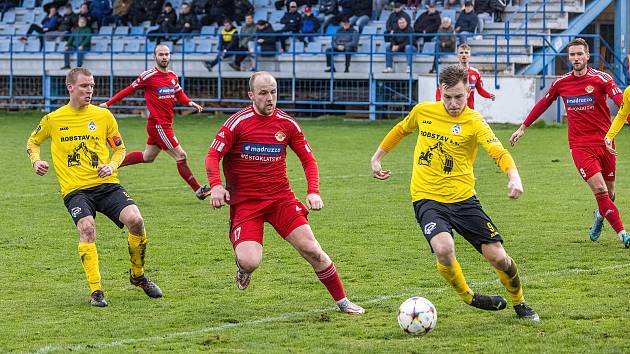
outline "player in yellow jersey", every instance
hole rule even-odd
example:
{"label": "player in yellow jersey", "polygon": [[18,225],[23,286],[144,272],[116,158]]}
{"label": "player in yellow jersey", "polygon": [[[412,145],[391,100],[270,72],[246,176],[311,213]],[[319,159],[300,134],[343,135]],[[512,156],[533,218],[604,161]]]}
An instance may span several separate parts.
{"label": "player in yellow jersey", "polygon": [[630,86],[624,90],[623,96],[623,100],[619,108],[619,110],[608,131],[604,139],[606,147],[610,153],[615,155],[617,154],[613,143],[614,139],[623,127],[626,122],[630,119]]}
{"label": "player in yellow jersey", "polygon": [[[49,164],[40,158],[40,145],[50,137],[53,163],[61,188],[65,205],[78,229],[79,235],[79,243],[78,250],[91,293],[90,305],[104,307],[108,305],[104,297],[95,242],[96,237],[95,216],[97,211],[107,216],[119,227],[128,226],[128,244],[131,262],[130,283],[141,288],[152,298],[162,297],[162,292],[158,286],[144,275],[144,260],[147,242],[143,219],[134,201],[119,183],[117,169],[125,155],[125,146],[119,133],[116,120],[108,110],[90,104],[94,87],[94,78],[87,69],[76,68],[69,71],[66,77],[66,85],[69,92],[70,103],[44,116],[27,141],[27,152],[36,174],[43,176],[48,172]],[[111,158],[107,144],[113,151]]]}
{"label": "player in yellow jersey", "polygon": [[467,284],[460,266],[455,256],[453,230],[460,234],[480,252],[494,268],[500,280],[509,293],[517,317],[539,321],[539,315],[525,303],[523,291],[516,264],[508,255],[502,245],[503,240],[496,226],[484,211],[475,195],[473,167],[479,143],[508,176],[508,197],[517,199],[523,192],[521,180],[512,157],[496,137],[481,115],[467,106],[468,89],[468,70],[458,65],[450,65],[439,74],[439,83],[441,87],[441,101],[420,103],[414,107],[410,113],[387,134],[373,156],[371,162],[374,178],[385,180],[391,176],[391,171],[382,169],[381,160],[389,152],[407,135],[419,131],[414,153],[414,162],[410,188],[416,218],[437,259],[437,270],[451,284],[463,301],[472,306],[485,310],[501,310],[507,306],[507,301],[501,296],[491,296],[474,293]]}

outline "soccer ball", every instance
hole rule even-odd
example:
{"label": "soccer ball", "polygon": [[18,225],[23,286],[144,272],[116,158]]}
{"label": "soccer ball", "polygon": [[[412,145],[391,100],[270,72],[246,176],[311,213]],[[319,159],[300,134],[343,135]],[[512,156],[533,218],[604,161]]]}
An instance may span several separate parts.
{"label": "soccer ball", "polygon": [[397,317],[400,327],[407,333],[414,335],[421,336],[431,331],[435,328],[437,321],[437,312],[433,304],[425,298],[421,297],[411,297],[402,303],[399,308]]}

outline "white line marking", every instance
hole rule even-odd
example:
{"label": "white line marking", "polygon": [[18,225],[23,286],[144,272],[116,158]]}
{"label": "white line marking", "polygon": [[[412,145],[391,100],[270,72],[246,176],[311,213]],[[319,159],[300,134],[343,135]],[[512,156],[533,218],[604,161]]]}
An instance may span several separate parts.
{"label": "white line marking", "polygon": [[[102,349],[143,342],[156,342],[167,339],[182,337],[188,337],[209,332],[218,331],[245,326],[252,326],[291,319],[309,315],[331,311],[336,309],[336,307],[329,307],[306,311],[287,313],[280,315],[236,323],[229,323],[221,325],[201,328],[195,330],[170,333],[158,336],[139,338],[133,338],[123,339],[107,343],[99,343],[75,345],[48,345],[37,350],[35,353],[39,354],[48,353],[55,351],[72,351]],[[630,267],[630,263],[625,263],[605,267],[586,269],[582,268],[566,269],[545,272],[535,275],[522,277],[523,280],[540,277],[559,276],[570,274],[576,274],[609,270],[613,270],[623,268]],[[358,303],[362,305],[380,303],[395,298],[409,296],[415,290],[419,288],[409,288],[404,291],[396,294],[383,295]],[[429,289],[423,289],[423,294],[431,294],[435,295],[451,289],[449,287],[445,287]],[[490,281],[486,281],[475,283],[476,287],[498,283],[498,279]]]}

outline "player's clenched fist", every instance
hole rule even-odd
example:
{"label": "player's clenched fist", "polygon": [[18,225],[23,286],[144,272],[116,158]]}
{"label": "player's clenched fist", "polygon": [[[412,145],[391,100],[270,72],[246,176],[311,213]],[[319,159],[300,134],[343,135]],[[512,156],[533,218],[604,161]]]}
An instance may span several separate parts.
{"label": "player's clenched fist", "polygon": [[45,175],[48,171],[49,167],[49,165],[46,161],[38,160],[33,163],[33,168],[36,174],[41,176]]}
{"label": "player's clenched fist", "polygon": [[317,194],[312,193],[307,195],[306,200],[306,205],[308,209],[313,210],[321,210],[324,206],[324,204],[322,198]]}
{"label": "player's clenched fist", "polygon": [[230,199],[230,195],[228,191],[221,185],[217,185],[211,188],[211,200],[213,208],[220,208],[225,205],[229,203]]}

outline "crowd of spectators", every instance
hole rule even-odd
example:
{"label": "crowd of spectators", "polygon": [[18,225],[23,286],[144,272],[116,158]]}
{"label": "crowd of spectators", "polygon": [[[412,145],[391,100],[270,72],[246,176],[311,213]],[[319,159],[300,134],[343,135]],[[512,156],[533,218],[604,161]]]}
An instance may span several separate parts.
{"label": "crowd of spectators", "polygon": [[[376,17],[372,0],[277,0],[274,4],[277,10],[285,12],[276,24],[263,20],[253,22],[255,7],[250,0],[192,0],[181,2],[178,10],[171,2],[163,0],[92,0],[82,4],[78,13],[74,12],[71,4],[61,0],[56,0],[43,5],[46,15],[40,23],[31,25],[22,41],[28,41],[31,33],[71,35],[67,37],[65,68],[69,66],[68,56],[70,52],[82,52],[90,48],[89,33],[98,33],[100,26],[137,26],[149,20],[153,28],[148,33],[151,40],[158,42],[165,40],[176,41],[182,37],[177,34],[198,33],[203,26],[220,26],[218,54],[216,58],[205,63],[209,71],[222,60],[234,56],[229,66],[238,71],[250,52],[258,45],[258,51],[266,55],[287,51],[287,38],[297,34],[296,39],[303,42],[306,48],[319,34],[332,33],[331,46],[327,52],[327,70],[334,70],[333,55],[342,53],[346,55],[345,71],[349,70],[352,53],[358,51],[358,37],[371,19]],[[406,55],[410,67],[413,52],[421,51],[425,42],[437,43],[435,50],[441,53],[454,52],[456,45],[483,31],[484,21],[501,21],[506,0],[441,0],[407,0],[405,4],[398,2],[385,5],[385,9],[391,11],[384,28],[387,55],[385,72],[393,72],[393,55],[400,53]],[[6,0],[0,3],[0,10],[17,5],[17,1]],[[456,14],[456,18],[443,17],[438,7]],[[417,11],[417,18],[413,22],[409,11]],[[83,55],[77,55],[78,65],[82,63]],[[39,36],[39,40],[43,47],[44,37]],[[331,24],[335,30],[329,31]]]}

